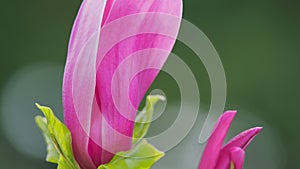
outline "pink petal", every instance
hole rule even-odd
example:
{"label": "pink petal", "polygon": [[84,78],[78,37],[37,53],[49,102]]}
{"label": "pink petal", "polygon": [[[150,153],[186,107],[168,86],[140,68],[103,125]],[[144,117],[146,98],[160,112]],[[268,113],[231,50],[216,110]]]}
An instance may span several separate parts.
{"label": "pink petal", "polygon": [[[82,169],[91,169],[110,160],[115,152],[127,150],[131,147],[131,138],[136,109],[148,88],[151,84],[165,61],[174,44],[179,28],[182,10],[182,2],[179,0],[166,0],[162,1],[156,0],[143,1],[133,0],[108,0],[106,5],[104,0],[85,0],[82,4],[72,30],[70,41],[67,61],[65,71],[63,89],[63,98],[65,113],[65,121],[72,134],[75,157]],[[118,69],[121,74],[113,76],[119,65],[133,53],[140,53],[132,57],[127,64],[130,64],[129,69]],[[114,101],[119,105],[115,107],[113,98],[118,98]],[[158,49],[150,52],[145,49]],[[128,84],[126,90],[124,90],[124,84]],[[141,70],[144,68],[148,68],[151,70]],[[129,16],[123,20],[123,16]],[[144,73],[139,73],[136,71],[141,71]]]}
{"label": "pink petal", "polygon": [[262,127],[256,127],[254,128],[249,129],[245,131],[244,131],[233,138],[225,145],[222,151],[227,151],[232,147],[239,147],[245,150],[249,144],[254,138],[262,129]]}
{"label": "pink petal", "polygon": [[[102,15],[105,5],[105,0],[85,0],[82,4],[74,24],[69,44],[68,55],[65,70],[63,86],[63,100],[66,124],[71,132],[73,149],[76,160],[83,169],[92,169],[96,167],[89,155],[88,149],[91,120],[92,112],[99,112],[98,107],[94,101],[95,100],[96,72],[96,61],[99,37],[100,25],[102,19]],[[93,121],[99,121],[99,119],[93,119]]]}
{"label": "pink petal", "polygon": [[227,111],[221,116],[216,124],[212,133],[208,141],[201,159],[198,169],[215,169],[220,151],[225,138],[229,128],[236,113],[236,111]]}
{"label": "pink petal", "polygon": [[235,168],[233,169],[242,169],[243,167],[245,154],[244,150],[239,147],[234,147],[230,149],[230,156],[231,162],[233,162]]}
{"label": "pink petal", "polygon": [[107,18],[101,30],[97,62],[98,67],[97,72],[97,95],[103,117],[102,122],[102,135],[103,139],[101,145],[103,149],[101,163],[106,163],[111,159],[114,153],[121,151],[125,151],[131,148],[132,136],[134,121],[137,109],[145,93],[157,75],[167,58],[175,42],[178,32],[181,19],[182,9],[182,4],[181,0],[149,0],[145,1],[135,0],[115,0],[110,7],[110,11],[105,14]]}
{"label": "pink petal", "polygon": [[217,169],[221,169],[230,165],[230,160],[228,156],[227,155],[230,151],[232,147],[238,147],[244,150],[245,150],[247,146],[253,139],[261,130],[263,128],[259,127],[255,127],[247,130],[239,134],[228,142],[222,149],[220,154],[218,162]]}
{"label": "pink petal", "polygon": [[150,0],[145,1],[137,0],[113,0],[112,5],[110,5],[110,11],[105,13],[106,14],[104,19],[105,21],[104,25],[117,19],[130,15],[140,13],[150,12],[155,13],[163,13],[181,17],[182,13],[182,1],[180,0]]}

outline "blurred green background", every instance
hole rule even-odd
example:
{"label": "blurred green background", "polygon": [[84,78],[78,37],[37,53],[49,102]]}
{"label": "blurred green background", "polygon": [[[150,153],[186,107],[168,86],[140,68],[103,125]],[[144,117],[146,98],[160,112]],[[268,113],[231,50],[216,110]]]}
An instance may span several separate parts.
{"label": "blurred green background", "polygon": [[[191,22],[201,29],[213,43],[221,58],[226,74],[228,89],[226,109],[238,109],[239,113],[232,127],[231,136],[244,129],[257,125],[265,126],[264,130],[249,148],[245,168],[262,168],[267,169],[282,168],[297,168],[300,158],[300,137],[299,132],[300,116],[298,106],[300,102],[300,80],[299,76],[300,68],[300,56],[299,52],[300,42],[300,2],[295,0],[255,0],[251,1],[223,0],[200,1],[192,0],[185,0],[184,5],[184,18]],[[33,116],[40,114],[33,104],[37,101],[52,107],[58,116],[62,117],[61,94],[61,86],[68,41],[72,25],[81,1],[75,0],[57,0],[47,1],[43,0],[35,1],[31,0],[18,1],[1,1],[0,13],[1,25],[0,30],[1,40],[0,103],[0,160],[1,168],[21,168],[25,169],[46,168],[55,168],[55,165],[44,162],[45,145],[39,132],[35,127]],[[197,165],[203,146],[198,149],[190,145],[196,145],[201,126],[197,123],[187,138],[166,156],[155,168],[176,168],[176,162],[184,161],[192,164],[185,168],[191,168]],[[177,43],[174,49],[174,53],[183,58],[193,71],[198,82],[201,95],[201,109],[204,113],[208,108],[210,101],[210,87],[207,73],[203,65],[194,53],[181,43]],[[168,103],[175,105],[178,101],[179,95],[177,85],[171,85],[176,82],[162,72],[152,88],[162,88],[168,96]],[[155,123],[150,132],[158,130],[160,126],[165,126],[174,115],[170,114]],[[197,122],[201,123],[205,117],[200,114]]]}

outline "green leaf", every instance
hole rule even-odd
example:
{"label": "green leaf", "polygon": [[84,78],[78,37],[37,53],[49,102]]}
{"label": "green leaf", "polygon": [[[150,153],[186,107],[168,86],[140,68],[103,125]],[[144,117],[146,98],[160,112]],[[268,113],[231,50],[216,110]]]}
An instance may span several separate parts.
{"label": "green leaf", "polygon": [[37,116],[36,115],[35,120],[38,126],[41,130],[43,134],[45,141],[47,145],[47,152],[46,161],[57,164],[59,160],[59,156],[60,157],[52,142],[50,134],[47,127],[47,122],[46,118],[39,116]]}
{"label": "green leaf", "polygon": [[[138,114],[134,128],[133,135],[133,149],[126,152],[121,152],[117,153],[111,161],[107,164],[102,165],[97,168],[100,169],[122,169],[126,168],[133,169],[148,169],[157,161],[164,156],[164,153],[158,150],[144,139],[143,138],[146,134],[150,126],[153,114],[154,106],[159,100],[165,100],[164,96],[156,95],[149,95],[146,99],[146,104],[144,109]],[[76,162],[73,153],[71,143],[71,135],[67,127],[60,121],[55,116],[51,109],[47,107],[41,106],[37,104],[37,107],[44,113],[45,117],[37,116],[35,121],[43,133],[45,140],[47,144],[47,153],[46,161],[58,164],[57,169],[80,169],[79,165]]]}
{"label": "green leaf", "polygon": [[158,150],[144,139],[142,139],[132,150],[125,152],[121,152],[117,153],[111,161],[107,164],[102,165],[97,168],[100,169],[127,169],[125,168],[132,169],[147,169],[151,168],[151,166],[161,158],[164,156],[164,153]]}
{"label": "green leaf", "polygon": [[148,95],[146,99],[146,104],[144,109],[137,115],[134,127],[133,136],[133,144],[135,144],[141,140],[147,133],[148,129],[149,129],[153,114],[155,104],[160,100],[164,101],[165,99],[163,96],[159,95]]}
{"label": "green leaf", "polygon": [[35,105],[44,113],[45,118],[38,116],[34,119],[36,119],[36,123],[43,133],[45,140],[47,144],[47,149],[48,153],[46,159],[46,161],[59,164],[58,165],[58,169],[78,169],[80,168],[76,162],[73,154],[71,142],[72,142],[70,132],[66,126],[57,118],[55,116],[51,109],[47,107],[41,106],[38,104]]}

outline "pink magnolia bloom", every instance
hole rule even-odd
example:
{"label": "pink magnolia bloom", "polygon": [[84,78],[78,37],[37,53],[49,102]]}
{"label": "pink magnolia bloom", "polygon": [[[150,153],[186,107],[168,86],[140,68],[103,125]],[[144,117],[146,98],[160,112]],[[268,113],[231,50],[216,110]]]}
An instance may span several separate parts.
{"label": "pink magnolia bloom", "polygon": [[69,44],[63,84],[63,101],[65,117],[65,122],[71,133],[74,156],[82,169],[94,169],[101,164],[108,163],[116,152],[129,150],[132,145],[132,138],[136,110],[147,90],[157,75],[167,58],[175,42],[178,32],[182,14],[182,0],[83,0],[73,27]]}
{"label": "pink magnolia bloom", "polygon": [[236,113],[236,111],[227,111],[221,116],[216,124],[214,129],[208,141],[201,159],[198,169],[230,169],[234,166],[234,169],[242,169],[244,161],[245,152],[244,152],[246,148],[256,135],[261,131],[262,127],[257,127],[249,129],[239,134],[228,142],[225,146],[222,146],[223,143],[229,128]]}

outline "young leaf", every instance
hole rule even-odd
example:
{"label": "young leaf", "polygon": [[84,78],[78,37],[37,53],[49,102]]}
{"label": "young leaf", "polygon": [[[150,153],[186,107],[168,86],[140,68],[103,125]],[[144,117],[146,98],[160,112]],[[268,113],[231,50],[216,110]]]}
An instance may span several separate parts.
{"label": "young leaf", "polygon": [[153,114],[154,107],[156,103],[160,100],[164,101],[165,99],[163,96],[159,95],[148,95],[146,99],[146,104],[143,110],[137,115],[134,127],[133,136],[133,144],[135,144],[143,138],[147,133],[148,129],[149,129]]}
{"label": "young leaf", "polygon": [[143,138],[132,150],[125,152],[121,152],[117,153],[111,161],[107,164],[102,165],[97,168],[99,169],[126,169],[124,168],[133,169],[150,169],[152,165],[165,155],[164,154],[164,153],[158,150],[144,139]]}
{"label": "young leaf", "polygon": [[46,161],[48,162],[55,163],[57,164],[59,160],[59,155],[52,142],[50,134],[47,127],[47,123],[46,118],[40,116],[36,116],[35,119],[36,123],[42,132],[46,143],[47,145],[47,152]]}
{"label": "young leaf", "polygon": [[73,154],[71,142],[72,142],[71,137],[70,131],[68,129],[59,119],[57,119],[51,109],[47,107],[41,106],[38,104],[35,105],[43,112],[45,118],[38,116],[36,118],[36,122],[39,127],[43,133],[44,136],[46,141],[47,145],[48,154],[46,160],[53,163],[57,163],[58,165],[58,169],[80,169],[77,163],[76,162]]}

